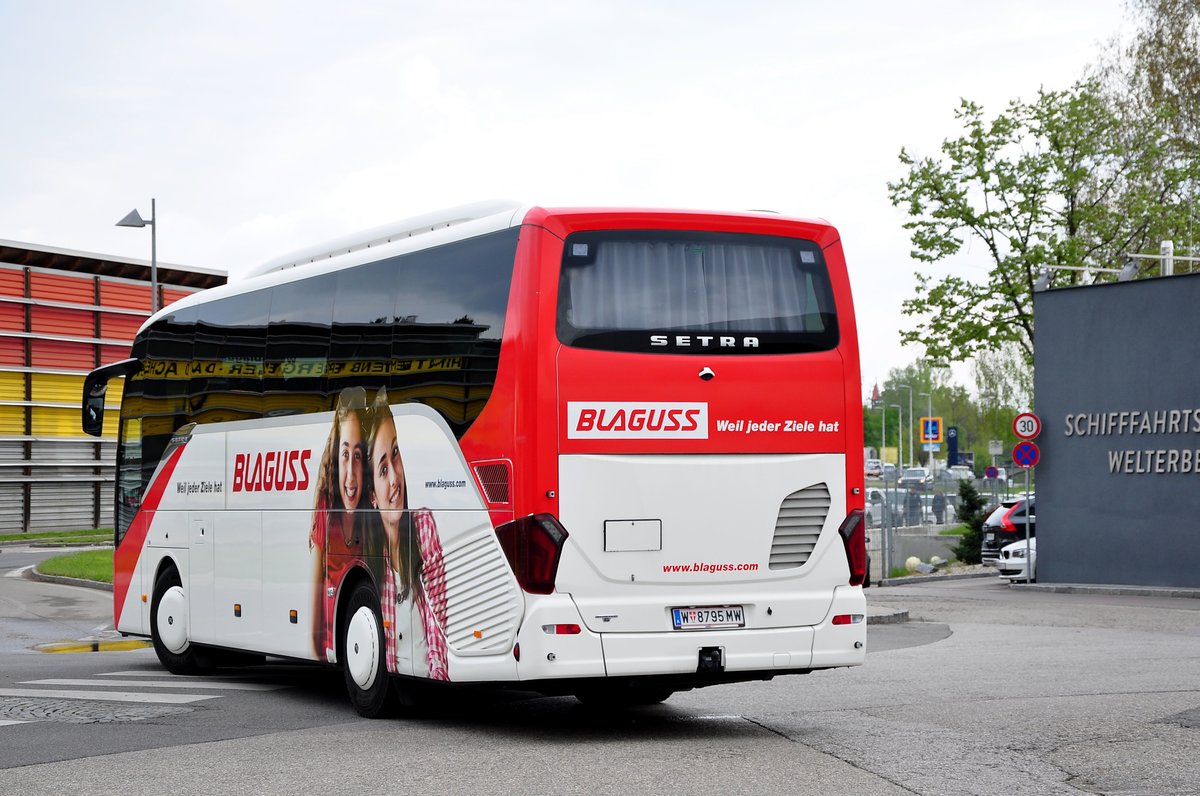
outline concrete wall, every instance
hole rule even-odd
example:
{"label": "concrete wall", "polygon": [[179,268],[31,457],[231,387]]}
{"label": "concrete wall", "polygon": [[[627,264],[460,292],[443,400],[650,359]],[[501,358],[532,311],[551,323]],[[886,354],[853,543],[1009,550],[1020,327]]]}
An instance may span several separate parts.
{"label": "concrete wall", "polygon": [[1043,423],[1037,472],[1038,579],[1047,582],[1200,587],[1200,273],[1128,282],[1054,290],[1035,294],[1036,355],[1035,382],[1036,410]]}

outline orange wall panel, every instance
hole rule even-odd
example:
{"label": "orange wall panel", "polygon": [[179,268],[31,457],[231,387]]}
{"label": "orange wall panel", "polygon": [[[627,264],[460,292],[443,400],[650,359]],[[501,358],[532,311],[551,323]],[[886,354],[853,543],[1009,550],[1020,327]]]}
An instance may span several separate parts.
{"label": "orange wall panel", "polygon": [[185,290],[169,288],[163,288],[163,307],[185,297],[192,295],[198,291],[190,290]]}
{"label": "orange wall panel", "polygon": [[37,368],[52,368],[90,370],[95,367],[95,347],[91,344],[38,339],[33,339],[32,344],[31,366]]}
{"label": "orange wall panel", "polygon": [[13,331],[26,331],[25,326],[25,305],[0,302],[0,330]]}
{"label": "orange wall panel", "polygon": [[63,335],[82,337],[94,337],[94,315],[93,311],[53,307],[33,306],[31,310],[31,331],[40,334]]}
{"label": "orange wall panel", "polygon": [[35,272],[31,274],[31,297],[37,299],[89,304],[95,304],[94,282],[91,277],[72,276]]}
{"label": "orange wall panel", "polygon": [[116,362],[130,358],[131,350],[131,346],[102,345],[100,348],[100,363],[107,364]]}
{"label": "orange wall panel", "polygon": [[0,337],[0,365],[21,366],[26,366],[25,355],[25,340],[21,338]]}
{"label": "orange wall panel", "polygon": [[25,277],[23,269],[0,268],[0,295],[20,297],[25,297],[25,292],[24,281]]}
{"label": "orange wall panel", "polygon": [[132,341],[145,318],[138,316],[109,313],[101,313],[100,317],[101,325],[101,337],[108,339],[128,340]]}
{"label": "orange wall panel", "polygon": [[151,292],[148,284],[137,284],[109,281],[101,279],[100,285],[101,305],[106,306],[149,311],[151,307]]}

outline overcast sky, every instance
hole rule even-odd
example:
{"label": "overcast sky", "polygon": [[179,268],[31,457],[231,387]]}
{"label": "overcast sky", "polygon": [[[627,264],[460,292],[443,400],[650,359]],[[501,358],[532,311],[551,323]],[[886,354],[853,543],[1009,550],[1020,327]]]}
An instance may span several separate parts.
{"label": "overcast sky", "polygon": [[[934,155],[943,139],[957,134],[952,113],[964,96],[995,113],[1010,99],[1071,85],[1125,20],[1122,0],[1011,0],[1005,3],[933,2],[758,2],[554,0],[550,2],[223,2],[0,2],[0,108],[0,238],[149,260],[150,232],[113,226],[133,207],[149,218],[151,196],[157,199],[159,261],[239,272],[303,246],[444,207],[500,197],[542,205],[619,205],[733,210],[755,208],[829,220],[839,228],[851,268],[862,352],[864,391],[922,353],[899,345],[900,303],[915,290],[904,217],[887,199],[886,182],[900,177],[899,149]],[[988,262],[978,249],[961,257],[955,267],[985,273]]]}

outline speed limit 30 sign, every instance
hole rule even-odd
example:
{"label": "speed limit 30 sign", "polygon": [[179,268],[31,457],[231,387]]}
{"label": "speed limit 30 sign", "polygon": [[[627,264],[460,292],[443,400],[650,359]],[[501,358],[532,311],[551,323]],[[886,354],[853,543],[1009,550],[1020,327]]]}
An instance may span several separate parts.
{"label": "speed limit 30 sign", "polygon": [[1029,412],[1025,412],[1016,416],[1013,421],[1013,429],[1016,436],[1024,440],[1031,440],[1037,437],[1041,430],[1041,422],[1036,414]]}

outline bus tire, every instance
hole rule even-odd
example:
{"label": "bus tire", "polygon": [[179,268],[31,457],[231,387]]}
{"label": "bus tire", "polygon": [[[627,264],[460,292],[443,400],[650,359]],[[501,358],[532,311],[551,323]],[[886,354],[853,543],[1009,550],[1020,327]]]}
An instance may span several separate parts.
{"label": "bus tire", "polygon": [[156,580],[151,608],[151,637],[156,654],[163,666],[170,672],[176,674],[195,674],[203,668],[198,649],[188,640],[187,615],[187,598],[177,571],[172,566],[159,574]]}
{"label": "bus tire", "polygon": [[377,718],[385,716],[392,706],[389,698],[390,676],[386,668],[386,650],[378,596],[371,584],[364,582],[355,588],[349,600],[342,628],[344,653],[343,672],[348,694],[357,714],[367,718]]}

